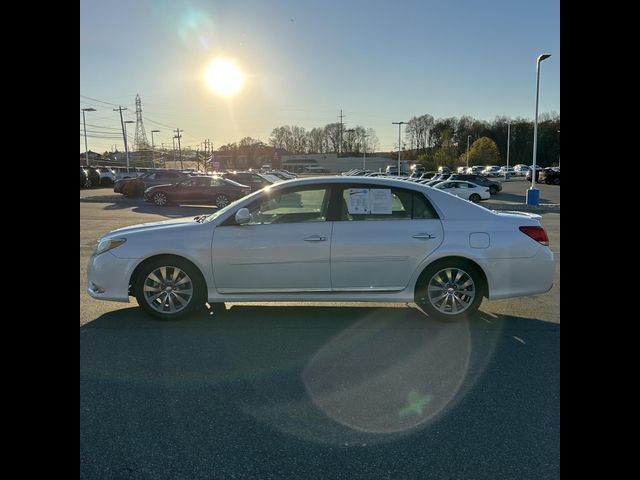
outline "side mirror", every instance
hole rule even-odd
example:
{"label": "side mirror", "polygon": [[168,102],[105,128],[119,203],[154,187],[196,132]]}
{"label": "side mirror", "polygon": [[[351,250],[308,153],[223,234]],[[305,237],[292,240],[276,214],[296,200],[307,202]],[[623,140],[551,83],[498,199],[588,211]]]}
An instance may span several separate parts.
{"label": "side mirror", "polygon": [[249,222],[251,218],[251,214],[247,208],[241,208],[236,212],[235,216],[235,220],[238,225],[241,225]]}

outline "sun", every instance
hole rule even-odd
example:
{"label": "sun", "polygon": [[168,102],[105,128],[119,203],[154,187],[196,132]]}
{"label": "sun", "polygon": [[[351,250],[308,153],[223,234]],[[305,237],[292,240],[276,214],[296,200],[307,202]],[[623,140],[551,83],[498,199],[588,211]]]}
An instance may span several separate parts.
{"label": "sun", "polygon": [[206,76],[207,83],[214,93],[226,97],[234,96],[242,87],[244,83],[244,74],[236,64],[234,60],[219,58],[215,58],[209,65],[207,69]]}

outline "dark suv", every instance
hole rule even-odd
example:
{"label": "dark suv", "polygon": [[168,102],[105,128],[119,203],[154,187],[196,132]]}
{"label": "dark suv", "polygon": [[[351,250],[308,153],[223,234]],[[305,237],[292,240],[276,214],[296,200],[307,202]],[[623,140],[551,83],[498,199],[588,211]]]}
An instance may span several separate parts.
{"label": "dark suv", "polygon": [[447,180],[462,180],[471,182],[481,186],[488,187],[491,195],[495,194],[502,190],[502,184],[499,182],[491,180],[486,177],[482,175],[470,174],[452,174]]}

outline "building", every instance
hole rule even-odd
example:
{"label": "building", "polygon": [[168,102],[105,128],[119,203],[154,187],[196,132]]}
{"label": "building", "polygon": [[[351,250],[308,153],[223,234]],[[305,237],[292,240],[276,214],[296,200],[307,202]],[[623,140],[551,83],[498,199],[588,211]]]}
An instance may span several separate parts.
{"label": "building", "polygon": [[[308,154],[294,155],[284,154],[279,156],[282,164],[282,168],[297,173],[302,173],[310,171],[314,171],[320,173],[342,173],[356,168],[363,169],[363,156],[338,157],[337,153],[325,153],[321,154]],[[387,165],[393,165],[394,161],[391,158],[382,156],[370,156],[366,155],[366,169],[372,171],[380,171],[384,172]]]}

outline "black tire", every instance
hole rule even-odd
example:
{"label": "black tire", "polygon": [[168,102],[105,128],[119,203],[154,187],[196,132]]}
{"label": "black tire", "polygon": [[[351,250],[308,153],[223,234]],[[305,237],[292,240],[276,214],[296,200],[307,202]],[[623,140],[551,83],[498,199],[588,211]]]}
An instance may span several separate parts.
{"label": "black tire", "polygon": [[491,185],[489,188],[490,193],[491,195],[495,195],[498,191],[498,189],[495,185]]}
{"label": "black tire", "polygon": [[556,178],[553,180],[553,184],[556,185],[560,185],[560,178]]}
{"label": "black tire", "polygon": [[178,257],[159,257],[149,261],[142,266],[136,277],[134,289],[135,296],[139,305],[147,314],[163,320],[174,320],[184,317],[198,307],[203,307],[206,300],[206,286],[201,274],[191,263]]}
{"label": "black tire", "polygon": [[474,193],[470,195],[469,200],[475,203],[478,203],[481,199],[480,195],[476,193]]}
{"label": "black tire", "polygon": [[113,181],[109,178],[102,178],[100,182],[101,186],[109,186],[113,185]]}
{"label": "black tire", "polygon": [[86,188],[90,188],[92,187],[92,183],[90,179],[88,177],[85,182],[85,186]]}
{"label": "black tire", "polygon": [[[428,315],[439,320],[457,321],[471,318],[477,311],[482,301],[486,288],[483,276],[478,267],[467,261],[456,259],[437,261],[425,270],[421,276],[416,287],[415,296],[415,302],[422,311]],[[464,307],[461,311],[459,305]],[[453,307],[455,303],[456,312]]]}
{"label": "black tire", "polygon": [[215,203],[218,208],[223,208],[227,206],[230,202],[229,197],[225,194],[217,194],[215,198]]}
{"label": "black tire", "polygon": [[153,201],[155,205],[160,206],[167,206],[168,204],[168,200],[166,194],[163,192],[155,192],[153,196]]}

